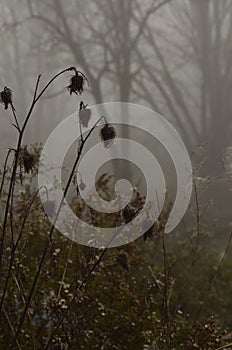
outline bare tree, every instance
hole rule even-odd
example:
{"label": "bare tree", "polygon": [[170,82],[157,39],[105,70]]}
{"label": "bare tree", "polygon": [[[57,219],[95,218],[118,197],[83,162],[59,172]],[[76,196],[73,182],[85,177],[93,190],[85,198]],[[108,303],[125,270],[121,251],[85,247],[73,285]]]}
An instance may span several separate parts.
{"label": "bare tree", "polygon": [[170,119],[174,119],[190,151],[196,144],[204,144],[208,155],[205,170],[207,174],[214,175],[222,172],[222,156],[225,149],[231,142],[231,117],[232,107],[231,103],[232,81],[231,62],[232,42],[231,38],[232,16],[232,0],[187,0],[183,1],[175,0],[163,14],[163,24],[153,25],[147,23],[143,35],[148,50],[137,50],[137,57],[143,65],[142,79],[137,80],[137,87],[133,87],[137,94],[154,108],[158,106],[163,111],[167,110]]}
{"label": "bare tree", "polygon": [[[172,0],[149,0],[144,3],[142,11],[138,12],[136,4],[132,1],[118,0],[110,0],[88,1],[84,3],[80,1],[70,2],[69,6],[65,6],[60,0],[48,0],[42,2],[28,1],[28,5],[29,15],[32,20],[41,23],[46,29],[46,37],[48,33],[51,39],[56,41],[58,47],[66,52],[73,57],[75,61],[85,73],[91,82],[91,91],[96,103],[107,102],[113,97],[116,101],[126,102],[131,100],[132,85],[136,76],[139,75],[142,68],[141,62],[135,58],[136,49],[141,38],[146,24],[153,15],[161,8]],[[123,138],[129,138],[129,128],[125,125],[121,132]],[[127,121],[127,110],[121,110],[125,117],[125,124]],[[126,172],[126,167],[123,167],[123,172],[130,173],[128,165]]]}
{"label": "bare tree", "polygon": [[133,12],[137,17],[136,8],[133,2],[120,0],[119,1],[111,0],[88,1],[84,3],[80,1],[70,2],[68,6],[64,6],[60,0],[48,0],[42,2],[28,1],[28,6],[30,13],[32,19],[41,21],[46,27],[51,36],[63,49],[72,54],[75,60],[81,67],[85,71],[91,82],[91,88],[95,101],[99,103],[103,101],[102,95],[107,93],[109,86],[115,91],[116,85],[117,97],[120,101],[128,101],[130,97],[131,85],[134,78],[140,69],[133,58],[136,47],[142,35],[144,27],[151,16],[170,0],[149,0],[144,3],[143,12],[140,17],[139,23],[135,22]]}
{"label": "bare tree", "polygon": [[[205,145],[208,156],[206,172],[212,175],[222,171],[222,154],[230,142],[231,128],[230,122],[231,106],[230,95],[232,88],[231,66],[230,61],[232,46],[230,35],[230,29],[232,25],[232,7],[231,0],[169,0],[125,1],[105,0],[80,2],[80,0],[70,1],[67,6],[59,0],[45,0],[41,1],[27,0],[27,10],[24,15],[44,29],[40,32],[46,45],[50,45],[62,60],[77,63],[86,74],[91,82],[91,92],[96,103],[112,99],[122,101],[137,101],[148,104],[157,111],[167,116],[170,121],[176,125],[190,152],[199,144]],[[54,57],[53,63],[57,63],[58,58]]]}

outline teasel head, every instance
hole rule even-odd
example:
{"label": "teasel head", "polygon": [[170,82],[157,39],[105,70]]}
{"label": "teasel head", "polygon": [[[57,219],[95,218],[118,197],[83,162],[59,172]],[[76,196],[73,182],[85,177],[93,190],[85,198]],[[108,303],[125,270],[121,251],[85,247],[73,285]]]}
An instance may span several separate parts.
{"label": "teasel head", "polygon": [[111,146],[116,136],[116,132],[114,127],[110,124],[106,122],[106,123],[102,128],[100,132],[100,136],[103,142],[104,142],[104,146],[107,148]]}
{"label": "teasel head", "polygon": [[84,86],[85,80],[88,84],[88,80],[86,76],[81,72],[74,69],[75,71],[75,75],[74,75],[70,78],[70,82],[67,88],[69,90],[70,94],[75,93],[76,95],[81,94],[84,92]]}
{"label": "teasel head", "polygon": [[122,252],[124,253],[119,254],[116,259],[118,263],[121,267],[129,272],[131,269],[130,263],[129,260],[129,256],[127,252]]}
{"label": "teasel head", "polygon": [[12,90],[5,86],[3,91],[1,91],[0,96],[0,100],[2,104],[4,104],[6,111],[8,108],[9,103],[11,106],[12,104]]}
{"label": "teasel head", "polygon": [[86,106],[82,100],[80,103],[79,116],[80,122],[82,126],[87,128],[88,126],[89,121],[91,117],[91,110],[88,108],[86,107],[88,106],[86,103]]}

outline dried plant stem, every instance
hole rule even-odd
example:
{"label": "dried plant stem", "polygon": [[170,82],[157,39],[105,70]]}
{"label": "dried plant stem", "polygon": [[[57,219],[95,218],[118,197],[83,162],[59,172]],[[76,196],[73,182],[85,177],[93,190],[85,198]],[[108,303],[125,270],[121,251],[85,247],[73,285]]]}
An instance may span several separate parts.
{"label": "dried plant stem", "polygon": [[[24,134],[24,132],[29,120],[35,105],[35,100],[39,83],[40,79],[40,75],[37,79],[34,96],[33,97],[32,103],[26,118],[25,119],[22,129],[20,130],[18,139],[17,146],[15,153],[15,156],[13,168],[10,181],[5,209],[2,234],[0,246],[0,276],[1,274],[2,264],[4,245],[6,233],[7,223],[11,197],[14,193],[13,190],[16,179],[17,168],[19,155],[22,142]],[[1,308],[0,311],[1,313]]]}
{"label": "dried plant stem", "polygon": [[[12,324],[6,311],[5,308],[3,308],[3,312],[9,325],[12,335],[15,336],[15,332]],[[20,350],[22,350],[22,349],[18,341],[16,343],[17,348]]]}
{"label": "dried plant stem", "polygon": [[104,117],[100,117],[90,130],[79,147],[77,156],[74,163],[68,179],[64,190],[62,198],[58,207],[57,213],[56,213],[53,224],[52,225],[42,254],[34,280],[24,309],[21,317],[19,323],[15,336],[14,341],[15,341],[20,333],[22,327],[29,307],[39,278],[42,268],[46,255],[55,227],[63,202],[66,196],[73,178],[74,173],[82,153],[84,146],[94,130],[95,130],[96,126],[100,123],[103,118]]}
{"label": "dried plant stem", "polygon": [[228,347],[232,347],[232,343],[231,343],[224,345],[214,350],[222,350],[228,348]]}
{"label": "dried plant stem", "polygon": [[169,269],[168,264],[167,253],[166,248],[164,234],[165,236],[164,229],[162,232],[162,243],[163,257],[164,275],[165,280],[163,293],[163,297],[162,316],[162,322],[164,327],[166,327],[166,326],[169,321],[169,303],[168,292],[169,274]]}
{"label": "dried plant stem", "polygon": [[[9,209],[10,223],[11,239],[11,252],[14,248],[14,217],[13,213],[14,203],[14,192],[16,181],[13,181],[11,193],[10,205]],[[15,162],[15,159],[14,160]]]}
{"label": "dried plant stem", "polygon": [[[84,287],[86,283],[89,279],[93,272],[96,268],[101,262],[104,256],[108,250],[110,246],[113,241],[121,231],[121,229],[120,229],[112,236],[107,245],[103,250],[99,257],[95,262],[82,281],[80,285],[76,288],[76,292],[73,296],[70,302],[71,305],[73,301],[74,301],[79,291]],[[50,336],[44,349],[44,350],[48,350],[51,342],[54,337],[62,325],[63,322],[67,314],[69,309],[67,308],[64,313],[58,324],[53,332]],[[139,208],[132,216],[132,218],[135,217],[140,210]]]}
{"label": "dried plant stem", "polygon": [[[108,249],[108,247],[107,247],[105,248],[104,248],[101,254],[82,281],[81,283],[76,290],[76,293],[74,294],[72,299],[70,303],[72,303],[72,301],[74,301],[79,291],[81,290],[88,280],[92,273],[98,265],[99,265]],[[44,350],[48,350],[51,342],[54,337],[62,325],[65,318],[68,312],[68,310],[67,308],[63,315],[55,329],[49,337],[49,338],[46,345],[45,346]],[[112,241],[112,239],[109,244],[109,246]]]}
{"label": "dried plant stem", "polygon": [[3,189],[5,179],[7,172],[7,166],[9,157],[11,152],[16,150],[10,149],[9,149],[6,156],[4,164],[2,178],[0,188],[0,197],[1,197]]}
{"label": "dried plant stem", "polygon": [[[20,279],[18,280],[15,274],[13,274],[13,278],[18,289],[20,293],[21,298],[24,305],[25,305],[25,294],[23,290],[22,283]],[[30,313],[28,310],[28,313],[27,313],[30,324],[31,336],[32,340],[33,348],[35,350],[35,340],[33,332],[32,322]],[[4,306],[3,307],[4,309]]]}
{"label": "dried plant stem", "polygon": [[63,285],[67,270],[70,257],[73,245],[73,241],[71,241],[68,252],[65,265],[62,275],[61,281],[57,294],[57,300],[60,297]]}
{"label": "dried plant stem", "polygon": [[5,211],[3,226],[3,230],[2,235],[0,247],[0,274],[1,272],[2,262],[4,243],[6,231],[7,223],[8,211],[9,213],[10,200],[12,192],[13,185],[15,181],[17,169],[17,165],[19,156],[20,149],[22,142],[24,134],[26,128],[32,113],[36,104],[42,96],[47,89],[52,83],[55,79],[66,72],[74,69],[72,66],[71,68],[67,68],[58,73],[49,81],[38,95],[37,97],[37,95],[39,84],[41,78],[40,74],[37,79],[35,88],[33,98],[30,109],[29,110],[19,134],[16,151],[15,152],[15,161],[11,177],[6,204]]}
{"label": "dried plant stem", "polygon": [[[191,279],[191,273],[188,273],[186,277],[183,282],[182,286],[178,295],[177,301],[174,314],[175,313],[176,314],[180,306],[182,297],[184,292],[185,291],[190,279]],[[194,269],[194,267],[196,263],[198,255],[197,246],[194,250],[194,254],[193,259],[191,263],[191,269]]]}
{"label": "dried plant stem", "polygon": [[[11,196],[13,196],[14,192],[13,190],[16,179],[18,160],[21,146],[25,130],[27,126],[33,111],[36,104],[50,85],[51,85],[53,81],[61,75],[70,70],[74,70],[74,67],[70,67],[65,69],[58,73],[49,81],[38,95],[37,94],[41,77],[41,75],[38,76],[36,83],[33,97],[32,101],[31,106],[26,117],[24,121],[21,129],[19,129],[19,133],[15,155],[14,164],[11,176],[5,208],[4,218],[3,222],[2,235],[0,245],[0,277],[2,274],[2,262],[3,256],[4,246],[6,235],[7,226],[9,210],[10,208]],[[0,311],[1,313],[1,308]]]}
{"label": "dried plant stem", "polygon": [[220,260],[214,275],[213,276],[210,283],[209,287],[204,296],[201,304],[194,319],[193,323],[196,323],[199,317],[204,305],[206,302],[210,292],[218,275],[220,271],[224,261],[226,257],[231,243],[232,237],[232,232],[231,232],[226,246],[222,256]]}
{"label": "dried plant stem", "polygon": [[200,235],[200,215],[199,200],[198,195],[196,182],[194,178],[193,179],[193,185],[195,198],[196,206],[196,224],[197,234]]}
{"label": "dried plant stem", "polygon": [[[59,299],[60,297],[64,282],[64,281],[66,274],[68,266],[71,253],[73,246],[73,241],[71,241],[68,252],[66,259],[65,265],[62,275],[59,287],[57,293],[56,298]],[[51,320],[50,330],[52,329],[53,325],[53,320]]]}
{"label": "dried plant stem", "polygon": [[3,291],[1,300],[0,305],[0,311],[1,311],[3,306],[7,290],[11,274],[14,261],[17,248],[22,236],[26,222],[33,204],[36,199],[40,189],[38,189],[35,193],[30,202],[24,216],[23,220],[18,237],[16,242],[12,248],[11,251],[11,257],[8,270],[4,288]]}
{"label": "dried plant stem", "polygon": [[12,125],[15,126],[19,133],[20,133],[20,128],[18,120],[16,113],[16,111],[12,103],[11,102],[11,107],[13,116],[15,121],[15,124]]}

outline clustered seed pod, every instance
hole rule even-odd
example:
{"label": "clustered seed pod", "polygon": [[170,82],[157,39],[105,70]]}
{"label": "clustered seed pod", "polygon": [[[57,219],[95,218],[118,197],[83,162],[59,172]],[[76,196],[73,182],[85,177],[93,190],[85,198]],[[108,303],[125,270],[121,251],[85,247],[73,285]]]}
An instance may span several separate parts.
{"label": "clustered seed pod", "polygon": [[79,94],[77,93],[81,94],[85,90],[83,89],[84,83],[84,79],[83,75],[82,75],[76,71],[76,73],[75,75],[71,77],[69,86],[67,87],[70,93],[70,96],[72,93]]}
{"label": "clustered seed pod", "polygon": [[134,209],[132,208],[128,205],[122,210],[122,215],[126,223],[130,222],[133,218],[135,213]]}
{"label": "clustered seed pod", "polygon": [[20,149],[18,164],[19,164],[21,170],[23,168],[26,174],[27,173],[32,172],[35,166],[36,160],[36,158],[34,154],[28,152],[27,147],[28,146],[24,146],[24,147]]}
{"label": "clustered seed pod", "polygon": [[108,147],[112,144],[115,137],[116,137],[116,133],[115,128],[111,125],[107,123],[103,127],[100,132],[100,136],[103,142],[104,142],[104,146],[107,148]]}
{"label": "clustered seed pod", "polygon": [[4,104],[6,111],[8,108],[9,103],[11,106],[12,104],[12,90],[5,86],[3,91],[1,91],[0,96],[0,100],[2,104]]}
{"label": "clustered seed pod", "polygon": [[129,256],[127,252],[122,252],[124,253],[119,254],[116,259],[119,265],[123,267],[122,268],[128,271],[129,272],[131,268],[129,260]]}
{"label": "clustered seed pod", "polygon": [[80,104],[80,109],[79,114],[80,122],[82,126],[87,128],[88,126],[89,121],[91,117],[91,111],[88,107],[87,109],[87,105],[84,104],[82,100]]}

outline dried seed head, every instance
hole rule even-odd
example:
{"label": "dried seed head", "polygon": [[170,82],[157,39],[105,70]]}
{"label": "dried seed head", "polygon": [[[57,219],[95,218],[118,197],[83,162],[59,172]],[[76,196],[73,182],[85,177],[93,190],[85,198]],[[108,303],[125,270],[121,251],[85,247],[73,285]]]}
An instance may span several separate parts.
{"label": "dried seed head", "polygon": [[1,103],[4,104],[6,110],[8,109],[8,105],[11,104],[12,104],[12,90],[5,86],[3,91],[1,91],[0,96]]}
{"label": "dried seed head", "polygon": [[130,222],[133,218],[135,213],[134,209],[132,208],[128,205],[122,210],[122,215],[126,223]]}
{"label": "dried seed head", "polygon": [[110,146],[113,142],[114,138],[116,137],[116,133],[115,128],[111,125],[107,123],[106,123],[102,129],[101,128],[100,134],[101,138],[104,143],[104,145],[106,148]]}
{"label": "dried seed head", "polygon": [[24,162],[24,168],[26,173],[32,172],[33,168],[34,170],[35,162],[35,158],[33,154],[28,153],[25,155]]}
{"label": "dried seed head", "polygon": [[91,117],[91,110],[89,108],[88,109],[86,104],[85,106],[82,100],[80,104],[80,109],[79,113],[80,123],[81,123],[83,127],[88,127],[88,124]]}
{"label": "dried seed head", "polygon": [[122,252],[124,253],[119,254],[116,259],[119,265],[123,267],[122,268],[128,271],[129,272],[131,268],[129,261],[129,257],[127,252]]}
{"label": "dried seed head", "polygon": [[28,146],[24,146],[24,147],[20,149],[19,159],[18,162],[21,169],[23,168],[26,174],[27,173],[32,172],[35,166],[36,160],[36,158],[34,154],[28,152],[27,147]]}
{"label": "dried seed head", "polygon": [[82,75],[76,71],[76,73],[75,75],[71,77],[69,86],[67,87],[70,93],[70,96],[72,93],[79,94],[83,94],[81,93],[85,90],[83,89],[84,83],[84,79],[83,75]]}

